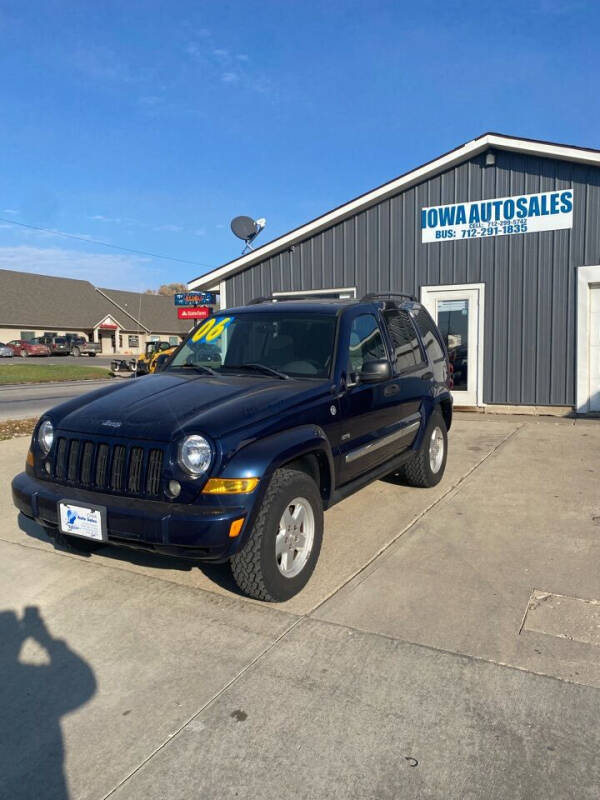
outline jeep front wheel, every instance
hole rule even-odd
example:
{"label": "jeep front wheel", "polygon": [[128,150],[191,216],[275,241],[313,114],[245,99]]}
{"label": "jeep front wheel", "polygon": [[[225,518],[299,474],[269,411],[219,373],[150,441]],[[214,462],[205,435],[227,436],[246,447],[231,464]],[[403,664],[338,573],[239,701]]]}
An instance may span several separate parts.
{"label": "jeep front wheel", "polygon": [[249,539],[243,549],[231,559],[232,573],[239,588],[246,594],[257,599],[274,602],[287,600],[296,594],[305,586],[314,570],[320,552],[323,533],[323,509],[319,490],[312,478],[303,472],[282,468],[275,472],[262,502]]}

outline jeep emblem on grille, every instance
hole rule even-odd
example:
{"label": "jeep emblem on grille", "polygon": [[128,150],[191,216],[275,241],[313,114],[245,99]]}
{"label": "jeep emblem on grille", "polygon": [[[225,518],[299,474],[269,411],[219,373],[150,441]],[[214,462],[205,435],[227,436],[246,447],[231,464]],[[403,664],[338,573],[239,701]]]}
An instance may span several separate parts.
{"label": "jeep emblem on grille", "polygon": [[106,420],[101,423],[102,426],[105,426],[115,428],[121,427],[122,423],[118,421],[108,420]]}

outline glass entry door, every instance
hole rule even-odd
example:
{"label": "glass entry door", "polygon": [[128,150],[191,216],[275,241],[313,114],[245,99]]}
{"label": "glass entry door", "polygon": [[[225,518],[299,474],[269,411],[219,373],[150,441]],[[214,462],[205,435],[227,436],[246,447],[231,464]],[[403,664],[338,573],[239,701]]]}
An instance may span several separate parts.
{"label": "glass entry door", "polygon": [[600,285],[590,286],[590,309],[589,332],[589,410],[595,412],[600,411]]}
{"label": "glass entry door", "polygon": [[422,301],[436,322],[447,347],[452,372],[454,401],[458,405],[482,405],[483,297],[484,288],[482,284],[458,286],[422,287]]}

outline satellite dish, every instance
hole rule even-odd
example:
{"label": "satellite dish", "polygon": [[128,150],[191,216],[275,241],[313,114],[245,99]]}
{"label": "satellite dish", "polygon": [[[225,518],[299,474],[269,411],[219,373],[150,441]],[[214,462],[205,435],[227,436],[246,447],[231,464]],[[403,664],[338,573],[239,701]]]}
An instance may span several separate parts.
{"label": "satellite dish", "polygon": [[251,243],[266,225],[266,219],[262,218],[257,220],[247,216],[236,216],[231,222],[231,229],[235,236],[245,241],[245,246],[241,253],[243,254],[249,249],[252,250]]}

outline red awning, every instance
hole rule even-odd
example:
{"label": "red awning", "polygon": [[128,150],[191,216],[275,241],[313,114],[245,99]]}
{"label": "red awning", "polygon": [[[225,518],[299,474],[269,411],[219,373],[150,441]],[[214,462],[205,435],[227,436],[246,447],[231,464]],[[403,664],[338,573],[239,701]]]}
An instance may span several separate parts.
{"label": "red awning", "polygon": [[115,330],[119,327],[117,325],[105,324],[101,324],[100,327],[101,330]]}

